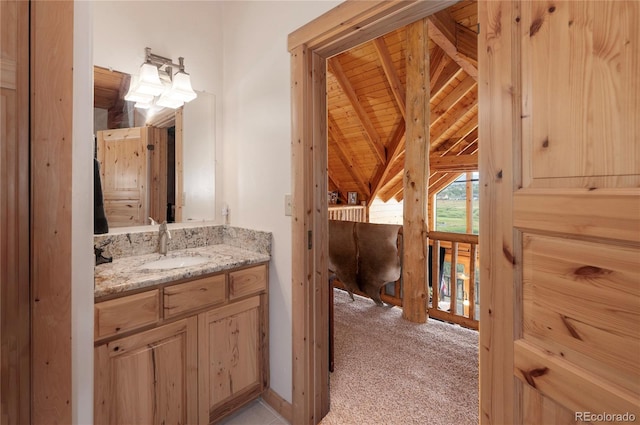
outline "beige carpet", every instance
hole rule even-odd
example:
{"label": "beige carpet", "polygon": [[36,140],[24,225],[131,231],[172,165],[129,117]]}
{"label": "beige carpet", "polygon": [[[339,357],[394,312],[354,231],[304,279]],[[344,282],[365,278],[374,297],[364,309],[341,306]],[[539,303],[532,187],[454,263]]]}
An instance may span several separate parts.
{"label": "beige carpet", "polygon": [[335,290],[335,371],[330,375],[331,411],[322,421],[321,425],[390,425],[394,424],[447,425],[478,424],[478,332],[430,319],[427,324],[415,324],[402,319],[400,308],[378,307],[369,299],[356,296],[352,302],[347,293],[340,290]]}

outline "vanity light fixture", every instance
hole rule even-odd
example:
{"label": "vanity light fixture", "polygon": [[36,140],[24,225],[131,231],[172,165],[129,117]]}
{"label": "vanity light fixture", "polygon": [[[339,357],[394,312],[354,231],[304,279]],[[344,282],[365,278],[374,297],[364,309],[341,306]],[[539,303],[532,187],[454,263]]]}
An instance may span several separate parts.
{"label": "vanity light fixture", "polygon": [[[196,98],[197,94],[192,90],[189,74],[184,71],[184,58],[179,56],[179,64],[174,64],[171,59],[150,53],[151,49],[147,47],[145,51],[145,61],[141,66],[139,76],[134,76],[125,100],[135,102],[135,108],[148,109],[153,105],[175,109]],[[179,69],[174,76],[172,72],[175,66]]]}

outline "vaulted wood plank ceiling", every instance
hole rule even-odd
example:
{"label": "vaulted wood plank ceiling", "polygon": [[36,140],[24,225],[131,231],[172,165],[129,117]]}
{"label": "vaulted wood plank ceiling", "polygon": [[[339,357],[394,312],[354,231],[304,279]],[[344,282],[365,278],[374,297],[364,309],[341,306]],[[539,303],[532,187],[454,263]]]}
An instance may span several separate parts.
{"label": "vaulted wood plank ceiling", "polygon": [[[386,202],[391,199],[402,200],[405,141],[406,29],[400,29],[328,59],[327,74],[328,118],[328,148],[329,189],[338,191],[342,200],[346,200],[348,192],[358,192],[358,198],[367,200],[369,204],[377,197]],[[430,86],[430,138],[431,142],[429,192],[435,193],[457,178],[460,173],[477,170],[478,131],[477,58],[477,5],[475,0],[465,0],[429,18]]]}

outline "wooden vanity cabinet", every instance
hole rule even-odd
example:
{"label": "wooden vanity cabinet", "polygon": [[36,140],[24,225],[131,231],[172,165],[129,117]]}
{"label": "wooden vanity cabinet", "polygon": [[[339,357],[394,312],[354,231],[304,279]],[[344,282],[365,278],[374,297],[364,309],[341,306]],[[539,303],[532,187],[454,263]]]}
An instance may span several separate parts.
{"label": "wooden vanity cabinet", "polygon": [[190,317],[100,345],[95,348],[94,397],[94,424],[192,424],[197,422],[196,414],[197,406],[197,317]]}
{"label": "wooden vanity cabinet", "polygon": [[[149,291],[96,303],[96,311],[108,318],[111,304],[120,309],[131,302],[150,299],[152,291],[161,291],[154,298],[164,300],[158,307],[159,319],[153,328],[122,336],[102,337],[96,333],[94,415],[96,424],[144,423],[149,424],[202,424],[215,423],[248,402],[260,396],[268,386],[268,269],[266,263],[162,287],[155,287]],[[231,282],[236,282],[235,290],[230,289]]]}

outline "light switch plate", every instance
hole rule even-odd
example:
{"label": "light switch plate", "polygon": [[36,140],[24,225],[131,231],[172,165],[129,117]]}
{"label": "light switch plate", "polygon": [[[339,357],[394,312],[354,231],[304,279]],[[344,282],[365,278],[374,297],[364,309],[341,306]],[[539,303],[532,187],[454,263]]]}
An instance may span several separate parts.
{"label": "light switch plate", "polygon": [[285,216],[291,216],[292,214],[291,195],[292,194],[285,194]]}

